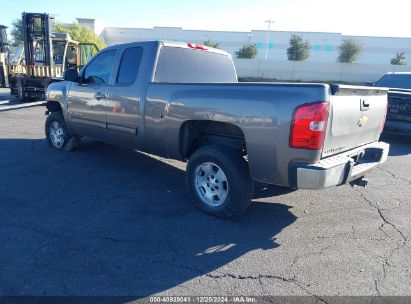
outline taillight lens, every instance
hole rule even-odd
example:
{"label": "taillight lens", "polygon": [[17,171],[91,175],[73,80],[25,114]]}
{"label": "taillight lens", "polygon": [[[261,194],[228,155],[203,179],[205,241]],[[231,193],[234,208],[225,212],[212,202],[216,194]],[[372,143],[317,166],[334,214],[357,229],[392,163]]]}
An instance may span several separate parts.
{"label": "taillight lens", "polygon": [[329,103],[314,103],[310,104],[307,104],[297,107],[294,113],[291,128],[289,145],[293,148],[305,149],[318,150],[323,148],[329,113]]}

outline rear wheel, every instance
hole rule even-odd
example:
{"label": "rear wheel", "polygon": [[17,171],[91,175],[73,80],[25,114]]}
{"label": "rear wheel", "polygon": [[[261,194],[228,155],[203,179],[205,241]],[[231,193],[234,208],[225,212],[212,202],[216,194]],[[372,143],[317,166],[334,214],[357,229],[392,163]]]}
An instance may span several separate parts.
{"label": "rear wheel", "polygon": [[72,136],[69,132],[64,119],[62,112],[53,112],[46,118],[45,128],[46,138],[49,145],[51,147],[58,150],[70,151],[76,148],[79,144],[79,138]]}
{"label": "rear wheel", "polygon": [[200,209],[208,213],[221,218],[228,218],[236,216],[242,213],[250,205],[253,194],[253,183],[249,173],[248,164],[239,152],[225,147],[216,146],[212,145],[203,147],[196,151],[190,158],[188,163],[186,181],[189,192],[193,202]]}

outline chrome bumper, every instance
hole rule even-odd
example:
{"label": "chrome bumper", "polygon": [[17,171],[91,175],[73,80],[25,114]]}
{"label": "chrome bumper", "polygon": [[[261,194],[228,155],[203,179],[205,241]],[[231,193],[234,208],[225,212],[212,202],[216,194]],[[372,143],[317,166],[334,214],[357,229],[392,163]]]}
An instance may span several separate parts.
{"label": "chrome bumper", "polygon": [[324,159],[317,163],[308,165],[306,164],[292,164],[290,167],[290,186],[299,189],[321,189],[348,183],[364,176],[366,172],[380,164],[384,163],[387,159],[389,151],[389,144],[382,142],[376,142]]}

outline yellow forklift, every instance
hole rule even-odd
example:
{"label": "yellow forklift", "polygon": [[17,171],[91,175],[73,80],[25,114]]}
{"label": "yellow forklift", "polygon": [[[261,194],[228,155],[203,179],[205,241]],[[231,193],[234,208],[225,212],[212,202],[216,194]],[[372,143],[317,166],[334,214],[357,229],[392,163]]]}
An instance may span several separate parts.
{"label": "yellow forklift", "polygon": [[80,43],[71,39],[70,35],[66,33],[52,33],[51,29],[54,22],[54,18],[48,14],[26,13],[22,13],[23,28],[24,50],[18,50],[7,66],[7,75],[11,94],[24,101],[40,100],[44,100],[47,87],[51,83],[63,80],[63,74],[66,69],[71,68],[77,68],[79,69],[89,61],[93,55],[99,51],[98,47],[93,43]]}

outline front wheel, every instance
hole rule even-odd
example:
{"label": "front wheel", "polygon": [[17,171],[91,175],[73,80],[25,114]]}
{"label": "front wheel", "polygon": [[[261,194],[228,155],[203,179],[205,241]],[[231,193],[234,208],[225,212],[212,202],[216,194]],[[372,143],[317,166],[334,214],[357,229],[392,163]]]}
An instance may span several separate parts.
{"label": "front wheel", "polygon": [[79,138],[75,137],[70,134],[66,125],[62,112],[53,112],[46,118],[45,128],[46,138],[49,145],[51,147],[58,150],[70,151],[76,148],[79,144]]}
{"label": "front wheel", "polygon": [[187,167],[186,183],[193,202],[200,209],[208,213],[221,218],[228,218],[236,216],[245,211],[250,204],[253,194],[253,182],[250,176],[248,165],[240,152],[224,147],[209,145],[201,148],[192,154],[189,160]]}

